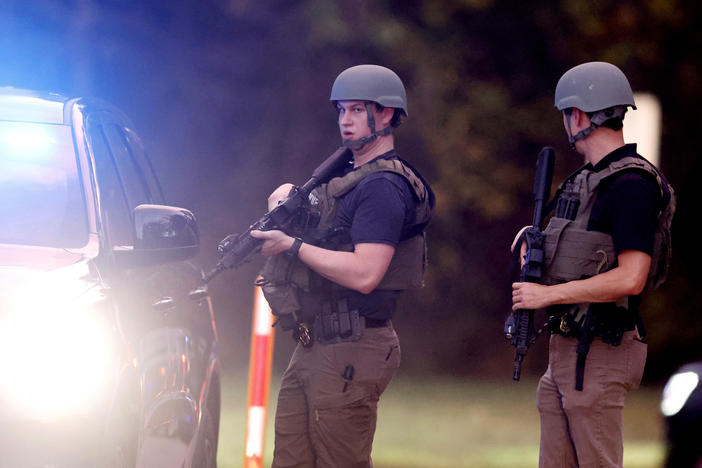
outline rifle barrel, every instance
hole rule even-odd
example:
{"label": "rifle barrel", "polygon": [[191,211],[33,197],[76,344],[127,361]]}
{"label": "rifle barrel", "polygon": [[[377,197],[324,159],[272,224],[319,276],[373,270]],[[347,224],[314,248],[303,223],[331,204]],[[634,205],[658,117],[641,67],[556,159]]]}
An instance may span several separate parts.
{"label": "rifle barrel", "polygon": [[535,204],[532,225],[539,229],[543,220],[543,208],[550,195],[555,157],[555,152],[553,148],[549,147],[544,147],[539,153],[537,161],[534,188],[533,192]]}

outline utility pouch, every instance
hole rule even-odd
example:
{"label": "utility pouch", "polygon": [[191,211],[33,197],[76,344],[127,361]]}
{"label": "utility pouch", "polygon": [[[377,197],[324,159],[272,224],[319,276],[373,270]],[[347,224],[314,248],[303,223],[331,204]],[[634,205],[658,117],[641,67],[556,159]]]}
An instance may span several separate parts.
{"label": "utility pouch", "polygon": [[294,283],[279,284],[271,283],[263,283],[261,286],[265,297],[271,308],[274,315],[279,316],[295,314],[299,314],[301,307],[298,297],[297,288]]}
{"label": "utility pouch", "polygon": [[350,341],[357,341],[361,338],[364,326],[361,318],[357,309],[350,310],[348,304],[348,298],[340,298],[322,302],[321,311],[315,316],[314,326],[315,338],[322,344],[336,343]]}
{"label": "utility pouch", "polygon": [[636,327],[636,315],[623,307],[619,307],[614,304],[606,306],[602,305],[596,316],[596,322],[595,335],[600,337],[603,342],[617,347],[621,344],[623,336],[626,331],[634,330]]}

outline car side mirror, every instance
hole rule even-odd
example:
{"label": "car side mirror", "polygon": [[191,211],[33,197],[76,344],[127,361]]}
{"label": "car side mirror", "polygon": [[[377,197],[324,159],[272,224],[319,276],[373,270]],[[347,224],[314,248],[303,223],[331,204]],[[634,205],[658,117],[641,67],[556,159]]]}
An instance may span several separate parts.
{"label": "car side mirror", "polygon": [[192,212],[183,208],[159,205],[139,205],[134,209],[135,239],[135,249],[161,249],[199,247],[199,237],[197,223]]}
{"label": "car side mirror", "polygon": [[118,266],[130,268],[186,260],[195,256],[199,250],[199,237],[197,223],[194,214],[187,209],[170,206],[145,204],[137,206],[134,210],[134,248],[126,249],[120,248],[113,251]]}

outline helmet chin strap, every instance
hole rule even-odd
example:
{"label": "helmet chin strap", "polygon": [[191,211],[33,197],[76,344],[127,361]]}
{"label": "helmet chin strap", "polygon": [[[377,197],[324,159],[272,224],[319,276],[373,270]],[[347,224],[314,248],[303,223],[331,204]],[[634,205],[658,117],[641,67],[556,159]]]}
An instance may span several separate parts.
{"label": "helmet chin strap", "polygon": [[572,113],[566,113],[568,138],[571,149],[575,149],[575,143],[587,137],[596,129],[609,119],[615,118],[619,118],[623,120],[625,114],[628,110],[626,106],[614,106],[614,107],[594,112],[590,117],[590,126],[582,130],[575,135],[571,135],[570,124]]}
{"label": "helmet chin strap", "polygon": [[343,140],[343,146],[358,151],[364,148],[368,144],[374,142],[380,136],[384,136],[390,134],[392,131],[391,125],[379,131],[376,131],[374,115],[373,116],[372,102],[368,101],[365,104],[367,115],[368,126],[371,131],[371,135],[355,140]]}
{"label": "helmet chin strap", "polygon": [[574,135],[573,136],[570,129],[572,125],[570,125],[572,113],[566,113],[567,124],[567,131],[569,144],[571,149],[575,150],[576,146],[575,145],[577,141],[584,139],[594,131],[599,125],[595,124],[591,119],[591,125]]}

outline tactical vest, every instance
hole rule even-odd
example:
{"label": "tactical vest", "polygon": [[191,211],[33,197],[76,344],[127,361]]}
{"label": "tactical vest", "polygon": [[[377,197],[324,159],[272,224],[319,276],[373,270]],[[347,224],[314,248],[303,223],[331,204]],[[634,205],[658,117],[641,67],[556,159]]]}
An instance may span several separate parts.
{"label": "tactical vest", "polygon": [[609,270],[618,265],[612,235],[596,231],[588,231],[587,227],[600,183],[604,180],[622,171],[634,169],[645,171],[655,177],[661,192],[664,205],[663,210],[659,213],[651,265],[648,276],[647,287],[657,287],[664,282],[668,272],[672,250],[670,229],[675,209],[675,197],[673,189],[659,171],[645,159],[633,157],[626,157],[612,163],[606,168],[598,172],[582,169],[565,181],[559,188],[559,202],[577,206],[577,212],[573,218],[553,216],[544,231],[545,239],[545,274],[541,283],[550,285],[590,277]]}
{"label": "tactical vest", "polygon": [[[343,176],[334,178],[314,189],[310,195],[310,218],[319,220],[317,227],[308,229],[302,237],[305,242],[332,250],[353,251],[348,232],[340,232],[331,225],[335,217],[339,199],[348,193],[369,175],[378,172],[390,172],[398,174],[406,180],[412,190],[416,203],[414,224],[419,226],[428,223],[432,214],[432,206],[428,189],[419,177],[406,165],[398,159],[380,159],[363,165]],[[340,293],[350,290],[323,278],[296,258],[290,258],[284,255],[277,255],[268,259],[261,274],[263,291],[270,306],[277,315],[290,314],[298,314],[303,308],[301,304],[301,295],[309,300],[310,294]],[[400,290],[422,286],[427,263],[425,236],[422,232],[400,242],[397,246],[387,271],[376,290]]]}

